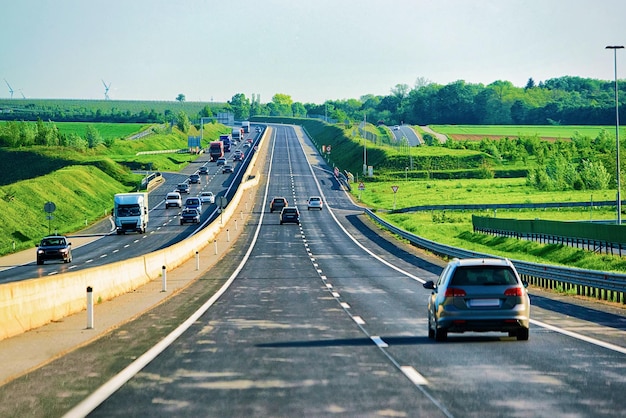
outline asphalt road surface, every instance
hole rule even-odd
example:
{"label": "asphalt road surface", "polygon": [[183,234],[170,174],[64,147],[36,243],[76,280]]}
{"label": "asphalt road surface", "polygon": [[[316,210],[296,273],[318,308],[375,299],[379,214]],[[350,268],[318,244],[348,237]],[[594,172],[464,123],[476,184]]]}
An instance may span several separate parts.
{"label": "asphalt road surface", "polygon": [[[271,145],[266,204],[272,196],[284,196],[301,211],[301,225],[279,225],[278,214],[260,213],[257,233],[240,269],[234,272],[234,280],[225,293],[172,344],[93,411],[93,416],[414,416],[624,416],[622,398],[626,383],[625,317],[535,296],[530,340],[522,343],[501,333],[451,335],[446,343],[437,343],[427,338],[426,302],[428,293],[421,285],[422,281],[435,278],[442,266],[357,232],[363,230],[361,213],[351,204],[329,173],[323,170],[310,148],[302,148],[292,127],[277,127]],[[322,193],[327,204],[323,211],[307,212],[306,197]],[[311,170],[307,157],[314,162]]]}

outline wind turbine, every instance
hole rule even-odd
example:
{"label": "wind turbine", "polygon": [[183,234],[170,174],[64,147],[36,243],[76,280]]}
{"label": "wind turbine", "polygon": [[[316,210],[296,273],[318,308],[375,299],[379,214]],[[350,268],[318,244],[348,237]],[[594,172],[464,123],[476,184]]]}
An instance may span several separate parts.
{"label": "wind turbine", "polygon": [[9,88],[10,96],[11,100],[13,97],[13,95],[14,91],[6,79],[4,79],[4,80],[8,87]]}
{"label": "wind turbine", "polygon": [[108,92],[110,88],[111,84],[111,82],[107,85],[104,81],[103,79],[102,82],[105,88],[104,97],[105,95],[105,100],[109,100]]}
{"label": "wind turbine", "polygon": [[23,93],[22,89],[19,90],[21,95],[23,99],[26,99],[25,95]]}

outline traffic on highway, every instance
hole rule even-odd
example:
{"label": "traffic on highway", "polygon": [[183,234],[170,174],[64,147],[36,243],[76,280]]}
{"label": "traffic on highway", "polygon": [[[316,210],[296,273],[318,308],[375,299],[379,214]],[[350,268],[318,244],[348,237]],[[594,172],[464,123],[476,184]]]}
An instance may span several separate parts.
{"label": "traffic on highway", "polygon": [[[117,235],[113,217],[107,217],[84,232],[90,237],[87,244],[72,247],[72,263],[52,262],[38,264],[36,258],[36,250],[32,250],[32,261],[18,266],[11,266],[0,271],[0,283],[5,283],[49,276],[88,268],[136,257],[171,245],[184,239],[198,229],[204,227],[218,216],[219,209],[218,205],[226,205],[233,194],[254,152],[253,148],[244,148],[244,141],[240,141],[231,151],[224,154],[233,168],[232,172],[226,173],[214,162],[210,162],[210,156],[206,153],[180,172],[162,172],[163,183],[149,193],[148,202],[149,222],[144,234],[130,231]],[[208,191],[213,192],[214,198],[212,203],[206,202],[202,204],[199,222],[180,222],[185,200],[189,197],[197,197]],[[167,194],[176,193],[180,184],[185,184],[187,192],[180,194],[181,204],[167,203],[166,198]],[[246,139],[256,144],[261,136],[261,132],[250,132]],[[67,236],[70,241],[74,237],[86,237],[80,234]]]}
{"label": "traffic on highway", "polygon": [[[264,181],[256,196],[257,205],[247,238],[234,244],[231,254],[213,272],[228,278],[218,297],[201,304],[189,322],[182,317],[174,339],[150,352],[141,367],[128,366],[85,399],[69,417],[87,411],[93,416],[131,415],[218,416],[458,416],[623,416],[622,396],[624,385],[623,368],[626,363],[626,334],[621,315],[610,309],[593,308],[571,300],[530,290],[530,329],[526,338],[499,332],[468,332],[448,335],[441,342],[429,337],[428,301],[433,290],[422,287],[428,281],[436,282],[446,263],[428,254],[417,252],[382,233],[367,221],[361,208],[353,203],[302,131],[290,126],[275,126],[265,145],[269,157],[263,173]],[[279,211],[271,212],[269,204],[275,196],[285,197],[287,206],[299,208],[300,223],[281,223]],[[321,196],[325,210],[306,210],[309,196]]]}

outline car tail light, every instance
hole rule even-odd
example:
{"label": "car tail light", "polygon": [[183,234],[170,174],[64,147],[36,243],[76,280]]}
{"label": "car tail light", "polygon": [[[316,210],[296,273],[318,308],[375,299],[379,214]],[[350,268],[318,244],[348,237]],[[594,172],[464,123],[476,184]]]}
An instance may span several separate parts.
{"label": "car tail light", "polygon": [[505,290],[504,295],[507,296],[519,296],[519,297],[523,296],[523,291],[521,287],[516,287],[512,288],[509,288]]}
{"label": "car tail light", "polygon": [[462,297],[466,296],[466,292],[462,289],[456,288],[447,288],[444,295],[446,297]]}

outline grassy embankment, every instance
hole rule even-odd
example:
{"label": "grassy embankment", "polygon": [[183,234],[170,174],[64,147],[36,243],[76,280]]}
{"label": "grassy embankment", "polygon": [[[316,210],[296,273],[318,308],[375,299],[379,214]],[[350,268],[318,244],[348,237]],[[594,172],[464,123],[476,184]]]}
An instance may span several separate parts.
{"label": "grassy embankment", "polygon": [[[112,197],[116,193],[136,190],[143,175],[133,174],[132,170],[145,170],[152,166],[152,171],[178,171],[198,157],[191,154],[159,154],[136,156],[137,151],[172,149],[183,149],[187,147],[187,134],[177,131],[156,133],[139,140],[119,139],[121,135],[127,136],[140,131],[144,125],[100,129],[100,124],[94,124],[103,137],[111,134],[115,140],[109,149],[102,145],[84,152],[64,148],[44,147],[34,147],[27,149],[0,149],[0,159],[3,163],[3,169],[0,175],[0,212],[4,221],[0,225],[0,255],[32,247],[49,231],[70,234],[108,215],[112,206]],[[205,143],[229,130],[222,125],[208,124],[205,128]],[[43,209],[45,202],[54,202],[57,209],[52,215],[53,219],[49,221]],[[80,134],[84,132],[74,124],[68,128],[58,123],[59,130],[78,129]]]}
{"label": "grassy embankment", "polygon": [[[352,126],[344,130],[334,126],[326,126],[320,121],[285,119],[278,122],[302,124],[313,138],[318,148],[323,144],[332,146],[332,154],[326,158],[329,164],[352,173],[366,185],[362,193],[355,187],[351,190],[356,201],[360,196],[363,204],[378,211],[387,220],[410,232],[431,240],[475,251],[535,262],[566,265],[580,268],[607,271],[626,272],[626,259],[558,245],[548,245],[508,238],[495,237],[472,233],[471,212],[421,212],[397,214],[385,213],[394,207],[393,186],[397,184],[396,209],[427,204],[496,203],[532,203],[613,200],[616,190],[549,192],[540,192],[526,185],[523,177],[484,179],[476,178],[484,161],[489,161],[496,175],[500,172],[520,175],[528,169],[520,163],[502,164],[481,152],[466,150],[451,150],[440,147],[415,147],[408,149],[367,143],[368,164],[374,167],[375,178],[362,178],[363,140],[352,135]],[[495,215],[502,218],[566,220],[615,219],[615,207],[592,209],[498,211]],[[576,132],[593,137],[606,127],[588,127],[584,131],[579,127],[534,127],[486,127],[475,127],[471,134],[515,137],[519,135],[537,136],[548,135],[549,140],[569,138]],[[454,136],[456,127],[449,126],[444,133]],[[407,171],[412,159],[414,169]],[[476,215],[494,216],[493,212]],[[466,133],[469,127],[458,127]],[[529,165],[535,164],[531,158]]]}

